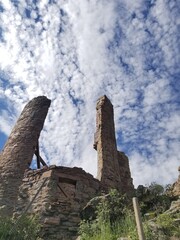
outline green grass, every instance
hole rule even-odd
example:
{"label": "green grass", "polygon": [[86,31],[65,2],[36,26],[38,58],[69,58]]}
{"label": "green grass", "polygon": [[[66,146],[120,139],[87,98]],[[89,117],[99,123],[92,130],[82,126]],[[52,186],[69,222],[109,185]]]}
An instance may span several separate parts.
{"label": "green grass", "polygon": [[40,227],[36,219],[25,216],[25,217],[20,218],[18,221],[13,219],[9,218],[0,219],[0,240],[34,240],[38,239],[38,235],[40,228]]}
{"label": "green grass", "polygon": [[136,228],[135,221],[133,217],[129,212],[119,221],[114,222],[116,223],[111,224],[110,221],[103,221],[96,219],[95,221],[91,222],[86,221],[82,221],[80,225],[80,231],[81,239],[84,240],[117,240],[118,237],[130,237],[134,240],[138,239]]}
{"label": "green grass", "polygon": [[165,235],[169,236],[173,236],[178,237],[180,238],[180,230],[179,223],[175,221],[175,219],[172,215],[164,213],[162,214],[160,214],[157,218],[156,222],[162,229],[165,234]]}
{"label": "green grass", "polygon": [[[79,233],[81,237],[81,240],[116,240],[121,237],[126,237],[130,240],[138,240],[138,237],[135,220],[134,213],[131,205],[127,205],[128,201],[127,202],[125,196],[121,196],[117,191],[114,190],[109,193],[108,197],[104,198],[100,198],[100,202],[96,207],[96,219],[94,220],[88,219],[81,221]],[[157,210],[154,215],[158,214],[158,217],[153,220],[153,224],[150,224],[147,220],[143,220],[143,227],[146,240],[158,240],[160,236],[168,239],[173,236],[180,237],[180,229],[175,219],[179,219],[179,216],[174,216],[164,213],[159,215]],[[163,195],[160,195],[162,199],[160,199],[153,195],[151,199],[157,199],[154,202],[154,209],[163,203],[162,202]],[[153,209],[148,207],[148,205],[146,205],[146,213]],[[163,207],[163,211],[167,208],[166,203]]]}

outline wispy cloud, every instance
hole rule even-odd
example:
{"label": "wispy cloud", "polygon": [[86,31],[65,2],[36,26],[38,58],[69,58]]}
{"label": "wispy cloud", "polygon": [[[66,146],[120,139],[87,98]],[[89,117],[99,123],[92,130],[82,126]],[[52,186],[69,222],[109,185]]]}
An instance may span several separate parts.
{"label": "wispy cloud", "polygon": [[[94,0],[86,1],[28,1],[20,2],[7,0],[0,3],[0,80],[0,102],[1,110],[0,125],[3,132],[8,134],[14,120],[28,100],[38,95],[45,95],[52,99],[52,104],[40,139],[42,156],[51,164],[74,166],[72,165],[82,166],[88,171],[96,175],[96,152],[92,149],[95,126],[95,109],[96,99],[101,95],[106,94],[111,100],[114,106],[115,114],[116,131],[119,149],[125,151],[129,157],[135,184],[146,183],[153,181],[164,183],[172,182],[177,176],[177,168],[179,164],[179,110],[178,65],[179,61],[178,34],[179,15],[177,10],[178,4],[176,0],[166,1],[161,0],[141,1],[98,1]],[[3,102],[7,102],[15,110],[12,117]]]}

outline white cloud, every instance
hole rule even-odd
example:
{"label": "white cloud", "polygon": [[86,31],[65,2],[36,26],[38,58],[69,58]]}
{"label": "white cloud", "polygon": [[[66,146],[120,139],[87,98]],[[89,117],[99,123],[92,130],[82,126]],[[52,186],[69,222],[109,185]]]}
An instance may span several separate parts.
{"label": "white cloud", "polygon": [[4,133],[4,134],[8,136],[10,133],[12,129],[15,122],[15,120],[14,122],[16,116],[12,115],[13,116],[10,116],[10,112],[8,108],[9,108],[7,103],[7,110],[0,109],[0,131]]}
{"label": "white cloud", "polygon": [[[92,149],[95,126],[95,109],[96,99],[101,95],[107,94],[114,106],[117,136],[121,136],[117,145],[130,156],[130,161],[135,184],[146,183],[153,181],[159,181],[165,183],[175,180],[179,162],[178,155],[178,116],[176,100],[178,95],[174,90],[175,75],[177,75],[178,57],[177,50],[178,45],[175,20],[178,20],[174,5],[159,0],[148,2],[140,1],[81,1],[65,1],[61,0],[57,3],[49,4],[47,0],[38,2],[38,8],[30,1],[22,1],[17,8],[9,1],[4,1],[2,5],[5,10],[0,15],[0,20],[2,24],[2,41],[0,41],[0,68],[9,76],[7,83],[2,79],[0,86],[0,95],[3,100],[7,99],[16,110],[16,116],[28,100],[38,95],[45,95],[53,101],[40,140],[42,156],[51,164],[71,166],[75,165],[82,166],[88,171],[96,175],[96,152]],[[0,120],[2,129],[5,133],[9,133],[6,107],[2,106],[4,113]],[[25,8],[29,10],[30,18],[26,18]]]}
{"label": "white cloud", "polygon": [[8,116],[7,114],[3,114],[6,116],[0,116],[0,129],[8,136],[10,133],[12,128],[12,124],[10,121],[9,123]]}

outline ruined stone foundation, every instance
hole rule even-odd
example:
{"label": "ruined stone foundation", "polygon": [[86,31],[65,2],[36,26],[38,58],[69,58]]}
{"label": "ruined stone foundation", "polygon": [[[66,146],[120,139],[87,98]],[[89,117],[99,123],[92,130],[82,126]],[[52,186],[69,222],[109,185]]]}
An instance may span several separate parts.
{"label": "ruined stone foundation", "polygon": [[97,151],[98,159],[98,175],[97,179],[82,169],[77,167],[71,168],[60,166],[45,166],[41,169],[33,170],[28,169],[28,165],[31,161],[34,153],[37,154],[36,149],[40,132],[42,129],[47,112],[50,105],[50,100],[45,97],[38,97],[29,102],[24,109],[11,134],[0,156],[0,216],[8,215],[18,217],[25,213],[39,216],[42,226],[41,237],[45,240],[75,240],[78,233],[78,229],[81,218],[81,212],[89,200],[96,196],[106,193],[112,188],[116,188],[123,193],[130,193],[134,189],[129,167],[129,161],[126,155],[122,152],[118,151],[115,136],[115,132],[113,106],[107,97],[103,96],[97,102],[97,109],[96,129],[94,147]]}
{"label": "ruined stone foundation", "polygon": [[42,188],[37,196],[28,209],[27,213],[40,216],[40,222],[42,225],[41,237],[45,240],[73,240],[77,238],[79,224],[81,219],[80,214],[83,208],[90,199],[100,193],[100,182],[90,174],[85,172],[83,169],[75,167],[74,168],[51,166],[50,167],[37,170],[32,170],[26,171],[22,184],[19,190],[19,195],[14,214],[16,217],[21,215],[26,210],[28,205],[37,193],[38,189]]}

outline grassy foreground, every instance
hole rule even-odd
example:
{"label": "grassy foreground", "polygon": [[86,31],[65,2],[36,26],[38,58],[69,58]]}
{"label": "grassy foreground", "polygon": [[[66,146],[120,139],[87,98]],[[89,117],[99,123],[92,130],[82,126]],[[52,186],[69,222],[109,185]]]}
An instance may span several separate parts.
{"label": "grassy foreground", "polygon": [[[81,240],[116,240],[121,237],[125,237],[131,240],[139,240],[137,232],[134,214],[131,203],[129,202],[125,196],[121,196],[117,191],[113,190],[109,193],[109,197],[99,202],[96,212],[96,218],[91,220],[91,218],[81,221],[79,233],[81,237]],[[146,240],[157,240],[161,239],[166,240],[173,236],[180,238],[180,229],[177,223],[175,223],[175,217],[170,214],[163,213],[159,213],[157,208],[157,212],[152,213],[157,216],[152,221],[146,220],[143,216],[143,226]],[[152,205],[150,209],[146,208],[148,213],[148,210],[152,210]],[[159,207],[159,202],[155,201],[155,202]],[[165,202],[164,209],[167,205]],[[156,209],[156,207],[154,204],[153,208]],[[140,203],[144,206],[143,202]],[[164,210],[162,205],[162,211]]]}
{"label": "grassy foreground", "polygon": [[13,219],[9,218],[0,219],[0,240],[36,240],[41,239],[37,237],[40,229],[40,226],[35,218],[24,216],[25,217],[21,217],[18,221]]}

